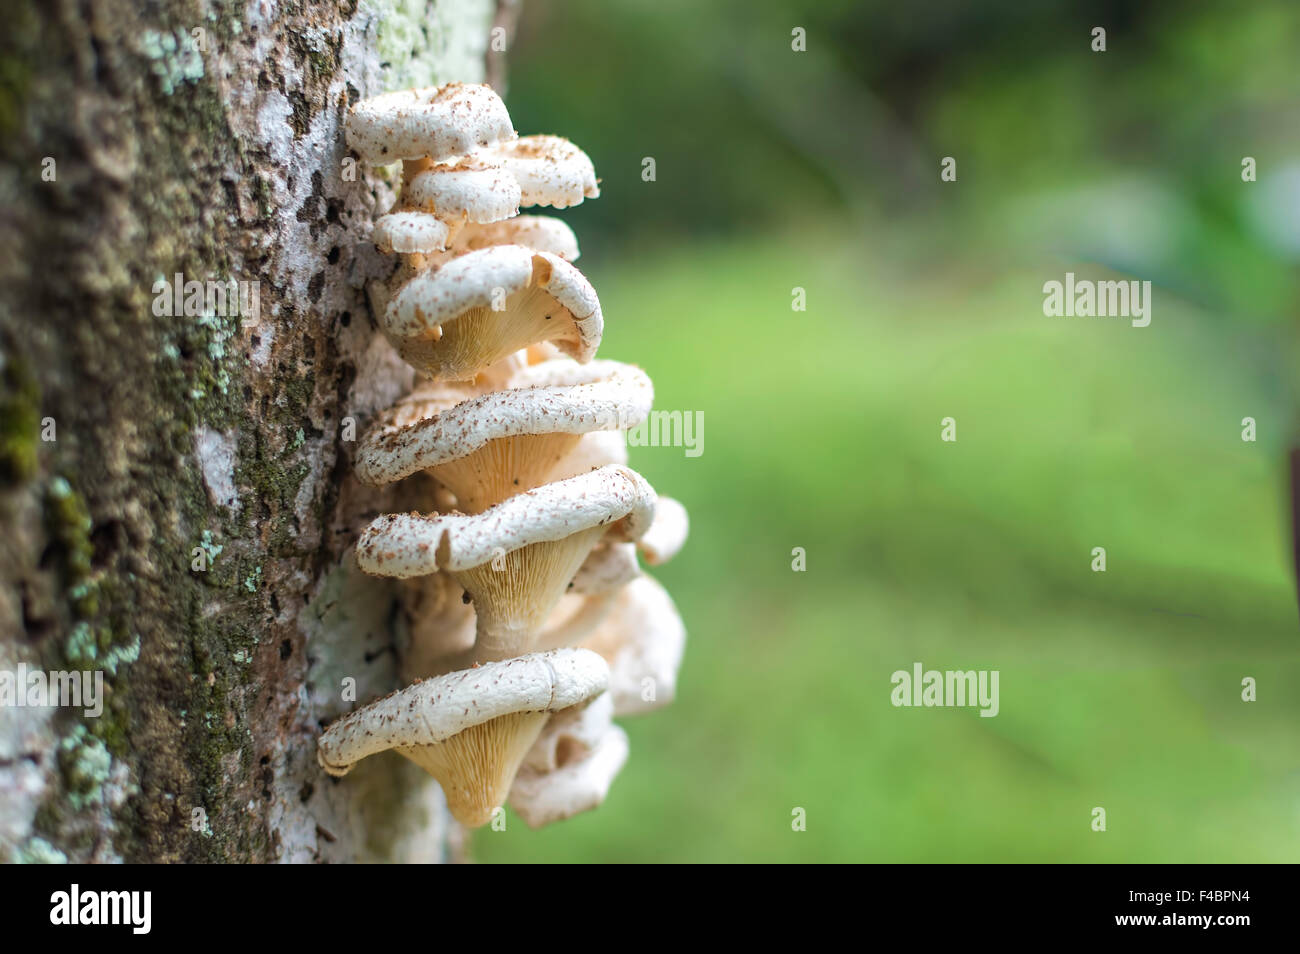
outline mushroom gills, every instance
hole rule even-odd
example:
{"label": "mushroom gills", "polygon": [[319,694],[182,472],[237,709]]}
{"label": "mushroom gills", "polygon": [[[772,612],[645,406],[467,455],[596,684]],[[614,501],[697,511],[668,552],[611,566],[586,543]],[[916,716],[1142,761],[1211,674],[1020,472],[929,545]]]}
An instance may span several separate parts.
{"label": "mushroom gills", "polygon": [[459,381],[471,379],[483,369],[524,348],[545,341],[578,341],[574,316],[540,285],[533,284],[507,298],[503,309],[495,310],[490,307],[474,307],[441,326],[441,336],[398,338],[393,342],[404,359],[436,377]]}
{"label": "mushroom gills", "polygon": [[479,513],[515,494],[533,489],[546,482],[549,476],[581,440],[582,434],[550,433],[546,434],[529,434],[491,440],[466,456],[429,468],[429,472],[454,494],[461,510],[470,514]]}
{"label": "mushroom gills", "polygon": [[511,713],[466,729],[443,742],[426,745],[398,747],[397,751],[418,765],[436,779],[442,787],[450,810],[457,821],[469,827],[479,827],[490,821],[495,810],[504,804],[521,763],[547,723],[550,713],[538,711]]}
{"label": "mushroom gills", "polygon": [[481,565],[451,573],[470,595],[478,615],[478,631],[474,655],[477,662],[505,659],[531,651],[549,615],[561,598],[577,571],[606,530],[606,526],[599,525],[578,531],[561,539],[527,545]]}

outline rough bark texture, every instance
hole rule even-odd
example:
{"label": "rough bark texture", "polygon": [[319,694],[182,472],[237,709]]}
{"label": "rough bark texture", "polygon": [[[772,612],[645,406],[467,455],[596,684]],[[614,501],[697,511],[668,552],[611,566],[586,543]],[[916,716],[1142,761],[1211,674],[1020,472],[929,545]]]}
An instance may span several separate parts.
{"label": "rough bark texture", "polygon": [[[372,215],[392,199],[384,178],[361,166],[351,178],[341,126],[348,103],[383,90],[456,79],[482,81],[497,5],[491,0],[235,0],[33,0],[17,5],[0,40],[0,528],[0,669],[102,670],[108,699],[99,719],[72,709],[0,708],[0,861],[267,861],[444,859],[458,850],[437,785],[397,756],[374,759],[343,781],[328,780],[314,763],[319,725],[394,687],[404,619],[390,585],[356,574],[347,552],[362,524],[393,501],[361,489],[350,475],[352,436],[410,383],[410,373],[376,332],[363,286],[393,267],[366,242]],[[209,308],[173,316],[155,314],[157,279],[259,281],[258,319]],[[356,680],[355,704],[342,696],[348,678]]]}

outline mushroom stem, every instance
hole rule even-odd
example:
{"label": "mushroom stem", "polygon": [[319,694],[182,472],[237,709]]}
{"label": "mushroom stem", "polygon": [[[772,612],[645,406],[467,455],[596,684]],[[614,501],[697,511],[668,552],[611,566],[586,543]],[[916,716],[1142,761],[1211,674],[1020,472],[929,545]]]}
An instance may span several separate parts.
{"label": "mushroom stem", "polygon": [[606,530],[605,526],[595,526],[577,532],[559,541],[547,541],[522,547],[492,561],[452,574],[471,596],[477,616],[477,634],[471,664],[506,659],[530,652],[549,615],[579,568]]}
{"label": "mushroom stem", "polygon": [[428,157],[403,160],[403,179],[401,200],[404,202],[412,179],[417,175],[432,168],[434,164],[433,160]]}
{"label": "mushroom stem", "polygon": [[443,790],[450,810],[457,821],[469,827],[478,827],[490,821],[496,808],[504,804],[521,762],[541,733],[549,718],[548,711],[512,713],[466,729],[444,742],[418,746],[400,747],[396,750],[436,778]]}

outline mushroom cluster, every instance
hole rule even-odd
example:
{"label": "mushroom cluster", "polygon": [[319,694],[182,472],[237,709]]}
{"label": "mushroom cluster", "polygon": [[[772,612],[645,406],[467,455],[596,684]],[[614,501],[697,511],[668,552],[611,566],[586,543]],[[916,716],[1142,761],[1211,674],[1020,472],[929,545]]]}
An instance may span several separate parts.
{"label": "mushroom cluster", "polygon": [[345,130],[349,147],[372,165],[404,164],[398,204],[374,223],[373,242],[383,251],[402,256],[393,277],[372,295],[384,335],[421,376],[411,393],[382,414],[359,444],[354,468],[361,482],[377,487],[413,478],[427,511],[381,515],[366,528],[356,546],[356,563],[366,573],[401,579],[412,628],[402,674],[409,686],[335,721],[318,740],[318,761],[328,773],[341,776],[365,756],[395,749],[438,779],[453,815],[467,827],[485,825],[506,800],[534,828],[600,805],[628,754],[627,736],[612,720],[670,703],[685,642],[685,629],[668,593],[640,568],[669,560],[686,541],[686,509],[657,493],[628,465],[624,432],[646,419],[654,396],[650,379],[636,366],[595,358],[604,320],[595,290],[572,263],[580,253],[572,230],[556,217],[519,215],[520,206],[571,207],[600,192],[587,154],[565,139],[545,135],[518,137],[502,100],[487,86],[454,83],[366,99],[351,108]]}

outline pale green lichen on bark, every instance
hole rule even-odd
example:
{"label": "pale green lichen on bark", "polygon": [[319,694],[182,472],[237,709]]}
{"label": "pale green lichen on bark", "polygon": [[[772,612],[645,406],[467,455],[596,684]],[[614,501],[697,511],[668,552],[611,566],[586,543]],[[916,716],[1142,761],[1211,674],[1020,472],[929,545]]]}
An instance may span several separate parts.
{"label": "pale green lichen on bark", "polygon": [[91,805],[98,805],[102,800],[103,786],[108,780],[113,758],[102,742],[90,734],[84,725],[78,723],[59,743],[59,763],[63,774],[68,801],[74,811],[80,811]]}
{"label": "pale green lichen on bark", "polygon": [[[479,81],[495,5],[489,0],[463,0],[453,3],[424,0],[362,0],[361,11],[376,19],[377,51],[385,70],[382,85],[386,91],[439,85],[452,80]],[[480,44],[466,42],[471,37],[482,39]]]}
{"label": "pale green lichen on bark", "polygon": [[39,836],[33,836],[19,850],[13,860],[15,864],[68,864],[68,858],[64,853]]}
{"label": "pale green lichen on bark", "polygon": [[152,71],[157,76],[165,95],[170,95],[183,83],[195,83],[203,77],[205,68],[198,42],[193,35],[179,30],[172,32],[162,32],[147,29],[141,36],[141,52],[152,61]]}

